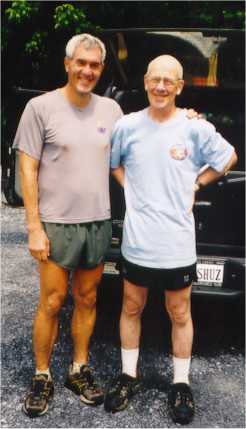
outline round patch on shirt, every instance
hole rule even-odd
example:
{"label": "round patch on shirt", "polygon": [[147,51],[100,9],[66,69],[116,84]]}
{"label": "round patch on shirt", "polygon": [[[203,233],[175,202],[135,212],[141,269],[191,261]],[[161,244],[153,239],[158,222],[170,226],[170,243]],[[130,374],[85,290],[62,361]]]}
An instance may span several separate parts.
{"label": "round patch on shirt", "polygon": [[170,149],[170,154],[173,159],[178,160],[183,160],[187,157],[188,153],[188,151],[184,144],[175,144],[177,145],[173,145]]}

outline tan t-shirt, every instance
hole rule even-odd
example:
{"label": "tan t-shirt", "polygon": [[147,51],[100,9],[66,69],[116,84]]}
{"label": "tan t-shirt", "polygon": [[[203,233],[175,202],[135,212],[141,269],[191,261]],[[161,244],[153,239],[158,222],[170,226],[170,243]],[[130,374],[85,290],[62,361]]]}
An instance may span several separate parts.
{"label": "tan t-shirt", "polygon": [[79,108],[69,103],[59,89],[31,99],[27,104],[21,118],[15,138],[13,147],[19,149],[35,159],[40,160],[38,178],[39,202],[40,219],[45,222],[68,223],[81,223],[102,220],[110,218],[109,182],[110,142],[111,132],[116,120],[123,116],[120,106],[113,100],[93,94],[89,103],[85,108]]}

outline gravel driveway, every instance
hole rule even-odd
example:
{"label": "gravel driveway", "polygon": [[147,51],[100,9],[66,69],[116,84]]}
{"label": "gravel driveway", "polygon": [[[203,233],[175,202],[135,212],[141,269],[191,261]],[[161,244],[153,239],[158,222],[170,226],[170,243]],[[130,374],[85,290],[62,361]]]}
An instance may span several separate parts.
{"label": "gravel driveway", "polygon": [[[157,297],[151,298],[143,317],[143,345],[140,356],[140,367],[142,379],[142,390],[132,401],[127,410],[117,414],[107,414],[102,406],[95,408],[84,405],[69,391],[62,387],[71,356],[72,348],[69,332],[69,321],[72,309],[72,302],[70,294],[60,316],[60,335],[54,350],[51,368],[55,384],[55,397],[49,413],[40,418],[32,420],[22,414],[21,409],[22,400],[30,381],[33,371],[31,336],[31,330],[34,311],[38,298],[38,275],[35,261],[30,257],[27,249],[23,208],[13,208],[3,205],[2,210],[2,337],[2,394],[1,427],[6,428],[159,428],[176,427],[167,415],[167,389],[171,379],[169,325],[167,319],[160,310]],[[243,320],[239,329],[227,321],[237,316],[236,324],[240,322],[237,311],[232,314],[225,313],[225,306],[219,311],[220,305],[211,303],[207,306],[194,302],[195,339],[191,373],[191,382],[196,403],[196,414],[193,422],[186,427],[199,428],[245,428],[244,401],[244,377]],[[106,385],[119,369],[119,351],[118,322],[121,292],[120,285],[106,281],[101,286],[98,301],[98,316],[96,329],[91,343],[90,363],[102,385]]]}

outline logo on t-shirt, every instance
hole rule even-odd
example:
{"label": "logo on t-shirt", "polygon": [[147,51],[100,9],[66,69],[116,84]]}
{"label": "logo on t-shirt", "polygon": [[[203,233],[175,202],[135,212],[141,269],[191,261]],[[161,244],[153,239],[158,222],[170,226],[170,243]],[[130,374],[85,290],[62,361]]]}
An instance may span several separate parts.
{"label": "logo on t-shirt", "polygon": [[170,150],[170,154],[173,159],[178,160],[183,160],[187,157],[188,153],[188,151],[185,145],[181,143],[179,143],[172,146],[171,146]]}
{"label": "logo on t-shirt", "polygon": [[97,125],[97,131],[103,134],[104,133],[106,132],[106,129],[101,122],[98,122]]}

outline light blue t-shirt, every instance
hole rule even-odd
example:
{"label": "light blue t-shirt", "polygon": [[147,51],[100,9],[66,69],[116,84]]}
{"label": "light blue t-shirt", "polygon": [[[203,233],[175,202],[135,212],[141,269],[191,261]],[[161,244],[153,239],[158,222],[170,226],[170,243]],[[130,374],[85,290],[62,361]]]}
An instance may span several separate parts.
{"label": "light blue t-shirt", "polygon": [[112,136],[111,168],[116,168],[122,165],[125,170],[125,178],[124,189],[126,204],[126,210],[123,230],[122,253],[125,258],[131,262],[141,266],[156,268],[170,268],[183,267],[196,263],[196,249],[194,220],[193,213],[188,211],[192,206],[194,191],[194,184],[200,169],[203,165],[208,164],[218,172],[222,171],[230,159],[234,149],[215,129],[212,124],[202,119],[188,119],[184,110],[178,111],[174,117],[166,122],[160,123],[154,121],[149,117],[147,109],[126,115],[116,122]]}

